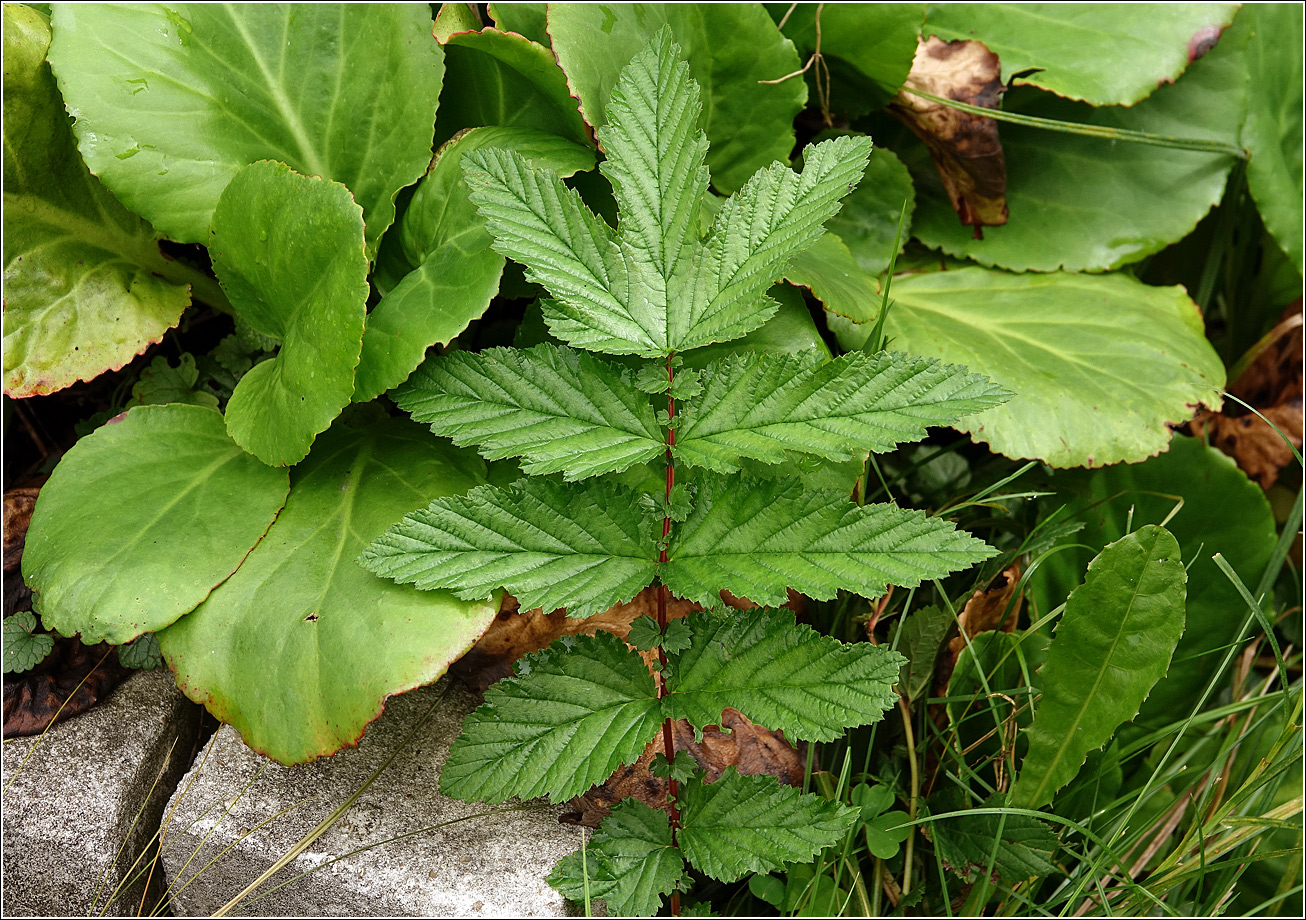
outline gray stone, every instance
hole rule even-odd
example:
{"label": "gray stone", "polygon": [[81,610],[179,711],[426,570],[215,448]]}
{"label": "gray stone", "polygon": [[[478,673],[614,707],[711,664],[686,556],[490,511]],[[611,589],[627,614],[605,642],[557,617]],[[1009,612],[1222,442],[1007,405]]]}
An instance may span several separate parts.
{"label": "gray stone", "polygon": [[[455,801],[437,793],[438,774],[464,717],[476,705],[472,695],[448,681],[390,699],[383,715],[368,727],[359,745],[306,765],[284,767],[248,749],[233,728],[223,725],[177,790],[171,831],[164,834],[163,861],[174,896],[172,908],[177,914],[210,915],[237,895],[351,796],[393,752],[396,757],[341,819],[233,912],[259,915],[458,916],[472,917],[566,916],[572,908],[544,880],[559,859],[581,846],[582,830],[557,823],[562,807],[548,806],[473,818],[496,807]],[[296,880],[260,899],[259,895],[291,878]],[[432,828],[398,841],[382,842],[425,828]],[[347,855],[358,848],[380,843],[365,852]],[[459,824],[431,827],[462,818]]]}
{"label": "gray stone", "polygon": [[169,671],[137,672],[114,691],[108,700],[64,723],[56,724],[41,738],[22,738],[5,742],[3,749],[3,904],[4,916],[58,916],[99,914],[126,915],[136,915],[149,877],[151,889],[161,892],[162,871],[156,867],[150,876],[151,847],[166,802],[189,762],[198,738],[201,710],[178,692]]}

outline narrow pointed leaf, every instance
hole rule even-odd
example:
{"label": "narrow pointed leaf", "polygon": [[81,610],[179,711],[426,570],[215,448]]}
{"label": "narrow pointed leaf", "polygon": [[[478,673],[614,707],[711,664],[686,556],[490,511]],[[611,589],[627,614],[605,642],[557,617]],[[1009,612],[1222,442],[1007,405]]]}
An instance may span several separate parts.
{"label": "narrow pointed leaf", "polygon": [[1010,394],[981,376],[925,358],[884,353],[873,356],[853,353],[822,364],[811,355],[740,354],[708,367],[701,378],[705,391],[688,406],[677,429],[676,457],[687,464],[734,472],[744,457],[775,464],[785,459],[787,452],[804,453],[831,460],[851,459],[867,452],[889,451],[900,443],[921,439],[930,425],[950,425],[962,416],[1001,404]]}
{"label": "narrow pointed leaf", "polygon": [[679,798],[682,828],[678,839],[688,863],[713,878],[730,883],[750,872],[764,873],[783,868],[785,862],[805,862],[821,850],[841,840],[861,811],[782,785],[770,775],[739,775],[733,765],[716,781],[706,786],[699,777],[686,784]]}
{"label": "narrow pointed leaf", "polygon": [[545,312],[552,333],[578,347],[618,354],[640,353],[657,354],[665,348],[665,322],[650,304],[643,277],[619,244],[616,235],[553,172],[533,169],[529,162],[512,151],[490,148],[468,154],[464,169],[472,197],[494,241],[495,250],[525,265],[528,279],[544,285],[555,299],[547,302]]}
{"label": "narrow pointed leaf", "polygon": [[661,718],[654,680],[642,659],[611,633],[600,632],[594,636],[566,637],[551,647],[521,659],[516,666],[517,675],[500,681],[487,690],[485,703],[467,718],[442,770],[441,792],[468,801],[500,802],[514,795],[526,799],[547,795],[558,801],[578,794],[609,777],[620,764],[635,760],[653,737]]}
{"label": "narrow pointed leaf", "polygon": [[41,492],[31,520],[22,561],[25,579],[34,592],[46,627],[65,635],[79,634],[86,643],[126,643],[143,633],[164,628],[192,610],[235,572],[277,517],[290,489],[286,470],[272,469],[244,451],[228,436],[219,412],[190,404],[137,407],[82,439],[64,456]]}
{"label": "narrow pointed leaf", "polygon": [[257,331],[282,342],[277,356],[250,369],[236,386],[226,410],[227,430],[238,444],[270,465],[291,465],[305,458],[313,441],[350,402],[363,337],[368,286],[362,212],[343,185],[316,177],[302,176],[280,163],[261,161],[242,169],[223,193],[214,216],[212,248],[215,269],[239,316]]}
{"label": "narrow pointed leaf", "polygon": [[753,721],[792,739],[827,741],[840,737],[847,728],[874,722],[897,700],[892,688],[904,659],[896,653],[868,643],[847,645],[796,623],[792,611],[760,609],[723,614],[696,614],[689,620],[694,645],[672,658],[665,709],[666,717],[688,719],[696,728],[721,723],[723,708],[733,706]]}
{"label": "narrow pointed leaf", "polygon": [[697,263],[692,286],[692,303],[671,317],[670,341],[681,350],[738,337],[761,325],[776,309],[766,301],[765,290],[784,274],[789,259],[811,246],[822,234],[824,224],[838,211],[841,200],[856,186],[865,169],[871,149],[870,138],[846,136],[813,145],[805,153],[803,173],[798,174],[779,163],[759,172],[722,206]]}
{"label": "narrow pointed leaf", "polygon": [[693,511],[674,537],[661,575],[670,589],[679,596],[710,606],[718,605],[722,588],[761,605],[781,605],[787,598],[786,587],[818,599],[831,599],[839,588],[874,598],[889,584],[909,587],[969,566],[994,554],[983,542],[938,519],[890,505],[855,506],[836,490],[807,490],[801,481],[758,480],[741,475],[722,479],[708,479],[697,496]]}
{"label": "narrow pointed leaf", "polygon": [[458,497],[436,500],[430,507],[408,515],[369,546],[359,561],[372,572],[426,589],[448,589],[464,599],[485,598],[501,587],[516,596],[525,610],[566,608],[571,616],[590,616],[630,599],[652,581],[656,568],[652,521],[638,507],[635,494],[601,480],[570,486],[544,479],[523,480],[506,490],[485,486]]}
{"label": "narrow pointed leaf", "polygon": [[708,173],[704,161],[708,146],[707,137],[698,124],[702,109],[698,84],[689,78],[689,67],[679,56],[667,27],[623,69],[606,107],[608,122],[598,133],[607,158],[600,169],[611,183],[618,205],[622,238],[652,265],[665,297],[676,293],[697,242],[696,226],[701,203],[708,186]]}
{"label": "narrow pointed leaf", "polygon": [[664,442],[648,397],[634,388],[630,373],[617,365],[571,349],[544,344],[526,350],[494,348],[475,354],[460,352],[428,360],[394,397],[398,404],[438,435],[450,437],[459,445],[476,444],[485,458],[523,457],[522,470],[530,475],[562,472],[571,480],[622,470],[637,462],[649,461],[664,450]]}
{"label": "narrow pointed leaf", "polygon": [[632,799],[626,799],[614,807],[592,837],[583,856],[580,852],[571,853],[560,862],[548,878],[549,884],[570,900],[583,902],[587,893],[592,898],[604,898],[611,916],[652,916],[658,911],[662,896],[673,891],[684,872],[684,859],[673,845],[667,813]]}
{"label": "narrow pointed leaf", "polygon": [[1184,627],[1186,575],[1177,541],[1164,528],[1149,524],[1106,547],[1089,567],[1084,584],[1071,593],[1040,673],[1045,690],[1027,735],[1031,743],[1010,799],[1016,807],[1036,808],[1051,801],[1055,792],[1075,777],[1089,752],[1103,747],[1119,726],[1133,718],[1154,684],[1164,676]]}

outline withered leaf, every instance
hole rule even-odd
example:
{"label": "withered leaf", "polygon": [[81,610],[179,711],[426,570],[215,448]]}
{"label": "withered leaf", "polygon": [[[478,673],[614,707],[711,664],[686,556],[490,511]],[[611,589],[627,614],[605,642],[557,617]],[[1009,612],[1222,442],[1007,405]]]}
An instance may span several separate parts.
{"label": "withered leaf", "polygon": [[889,111],[926,143],[951,201],[963,225],[976,227],[1001,225],[1007,222],[1005,157],[998,137],[998,121],[956,110],[912,93],[913,89],[976,106],[997,109],[1002,89],[999,58],[978,41],[946,42],[936,36],[920,40],[909,76],[891,105]]}

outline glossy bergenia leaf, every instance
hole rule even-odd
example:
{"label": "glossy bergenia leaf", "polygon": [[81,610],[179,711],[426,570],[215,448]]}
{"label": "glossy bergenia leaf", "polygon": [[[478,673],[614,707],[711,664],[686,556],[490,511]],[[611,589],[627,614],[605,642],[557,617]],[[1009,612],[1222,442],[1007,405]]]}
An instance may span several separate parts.
{"label": "glossy bergenia leaf", "polygon": [[566,637],[551,647],[518,660],[515,676],[500,680],[487,691],[485,703],[467,718],[462,735],[454,742],[440,776],[441,792],[468,801],[500,802],[514,795],[526,799],[548,794],[557,801],[573,796],[608,778],[619,765],[634,761],[651,741],[662,718],[654,679],[642,660],[610,633],[600,632],[593,636]]}
{"label": "glossy bergenia leaf", "polygon": [[608,135],[615,146],[605,170],[612,176],[622,213],[620,231],[612,231],[553,175],[537,171],[510,152],[482,150],[468,157],[471,192],[499,251],[525,264],[530,278],[546,286],[555,299],[545,302],[545,317],[554,335],[585,350],[654,357],[737,338],[763,324],[777,309],[764,293],[782,274],[789,258],[811,245],[862,175],[871,146],[868,137],[843,137],[809,148],[801,176],[779,163],[759,172],[722,206],[706,240],[700,244],[692,236],[707,179],[700,160],[705,140],[693,124],[698,106],[694,86],[665,31],[623,71],[614,90],[616,120]]}

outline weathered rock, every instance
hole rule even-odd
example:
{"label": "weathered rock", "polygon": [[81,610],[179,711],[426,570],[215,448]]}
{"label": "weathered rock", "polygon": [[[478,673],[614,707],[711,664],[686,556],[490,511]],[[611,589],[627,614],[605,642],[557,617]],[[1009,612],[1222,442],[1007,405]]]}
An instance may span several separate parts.
{"label": "weathered rock", "polygon": [[[170,832],[165,834],[163,862],[175,896],[171,909],[185,915],[209,915],[238,894],[346,800],[395,751],[394,760],[337,823],[232,913],[269,915],[450,916],[565,916],[571,908],[544,880],[558,860],[581,845],[581,830],[557,823],[562,807],[547,806],[483,817],[473,817],[496,807],[450,800],[437,792],[438,771],[476,698],[447,679],[436,685],[390,699],[382,717],[369,726],[358,747],[306,765],[284,767],[249,750],[232,727],[223,726],[178,788]],[[261,893],[313,869],[318,869],[259,899]],[[435,702],[440,702],[405,744],[405,738]],[[432,828],[401,840],[385,841],[425,828]],[[356,855],[345,855],[371,844],[381,844]]]}
{"label": "weathered rock", "polygon": [[[74,719],[55,725],[44,736],[7,741],[3,748],[3,910],[5,916],[61,916],[99,914],[130,915],[138,913],[150,868],[151,844],[170,794],[190,761],[198,736],[201,710],[179,694],[168,671],[138,672],[115,690],[108,700]],[[161,893],[162,872],[157,867],[150,878],[151,891]]]}

